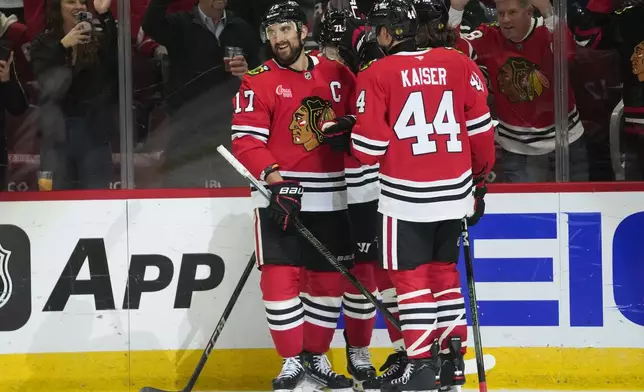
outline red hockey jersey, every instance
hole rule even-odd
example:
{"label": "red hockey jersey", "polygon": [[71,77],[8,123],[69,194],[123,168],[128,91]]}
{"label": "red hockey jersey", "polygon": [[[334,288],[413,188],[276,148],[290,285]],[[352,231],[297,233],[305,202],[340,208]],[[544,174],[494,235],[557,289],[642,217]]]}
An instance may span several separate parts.
{"label": "red hockey jersey", "polygon": [[[513,42],[505,38],[497,24],[483,24],[469,34],[462,34],[457,47],[466,53],[480,65],[486,67],[489,74],[490,87],[494,95],[497,119],[499,123],[497,127],[497,141],[506,150],[523,155],[542,155],[555,150],[554,59],[552,51],[552,34],[545,25],[542,18],[534,18],[532,28],[522,42]],[[575,142],[583,133],[583,127],[576,107],[573,89],[569,86],[568,93],[569,131],[569,143]],[[574,40],[569,32],[569,62],[574,58]]]}
{"label": "red hockey jersey", "polygon": [[356,90],[357,122],[352,134],[352,153],[364,164],[380,163],[380,186],[379,211],[385,215],[411,222],[429,222],[463,218],[473,212],[472,180],[473,174],[484,176],[493,167],[495,157],[493,127],[487,103],[487,92],[481,73],[474,62],[454,49],[438,48],[415,52],[400,52],[370,63],[359,73]]}
{"label": "red hockey jersey", "polygon": [[[350,113],[351,101],[355,87],[355,77],[348,68],[337,62],[318,57],[309,57],[309,70],[301,72],[279,66],[273,59],[246,73],[238,93],[233,99],[234,111],[232,126],[232,152],[251,172],[255,177],[261,180],[264,169],[276,163],[280,166],[282,178],[299,181],[303,187],[302,211],[331,211],[347,209],[346,183],[344,176],[343,153],[333,151],[329,146],[322,144],[323,124]],[[258,207],[267,205],[267,201],[253,191],[252,195]]]}

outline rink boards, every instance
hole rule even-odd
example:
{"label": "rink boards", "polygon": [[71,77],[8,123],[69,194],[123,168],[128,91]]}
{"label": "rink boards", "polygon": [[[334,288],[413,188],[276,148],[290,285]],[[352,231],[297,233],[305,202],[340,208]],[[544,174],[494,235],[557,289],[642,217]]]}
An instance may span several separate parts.
{"label": "rink boards", "polygon": [[[251,205],[248,197],[193,197],[185,198],[154,196],[96,200],[0,201],[0,320],[0,391],[137,391],[143,385],[179,390],[192,371],[253,249]],[[602,192],[598,193],[559,193],[491,194],[486,197],[488,210],[481,223],[471,230],[482,333],[488,369],[488,385],[492,388],[641,389],[644,384],[644,229],[644,192]],[[272,350],[258,284],[259,273],[255,270],[220,338],[197,388],[266,390],[279,370],[279,361]],[[380,319],[372,341],[374,362],[380,366],[390,351],[385,326]],[[337,332],[331,357],[337,371],[345,371],[342,331]],[[244,194],[224,191],[215,196]],[[469,376],[469,387],[474,387],[475,375]]]}

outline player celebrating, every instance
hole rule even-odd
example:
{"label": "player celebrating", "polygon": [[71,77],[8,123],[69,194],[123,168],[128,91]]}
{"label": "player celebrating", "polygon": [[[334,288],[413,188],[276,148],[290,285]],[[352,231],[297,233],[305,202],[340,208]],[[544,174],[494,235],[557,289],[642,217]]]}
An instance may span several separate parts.
{"label": "player celebrating", "polygon": [[[461,220],[467,216],[480,217],[482,205],[472,195],[473,182],[483,188],[484,179],[494,162],[494,139],[492,122],[486,102],[487,91],[477,66],[466,56],[450,48],[456,38],[455,32],[447,28],[448,11],[437,4],[427,23],[425,50],[416,50],[417,14],[409,0],[381,0],[376,3],[367,21],[382,48],[390,55],[365,66],[358,77],[357,94],[357,122],[352,133],[352,153],[365,165],[380,164],[379,230],[380,237],[379,257],[396,287],[400,320],[409,362],[402,376],[382,384],[382,391],[423,391],[437,389],[443,379],[452,378],[445,383],[458,385],[464,383],[463,358],[467,337],[465,310],[456,264],[458,257]],[[441,367],[438,351],[451,361],[453,372],[446,371],[447,366]]]}
{"label": "player celebrating", "polygon": [[[306,374],[319,386],[336,391],[350,391],[353,384],[352,380],[333,372],[326,354],[329,348],[339,316],[345,281],[310,244],[299,236],[291,223],[298,218],[341,261],[353,264],[353,256],[346,202],[346,184],[343,171],[343,155],[322,144],[325,123],[347,114],[354,89],[354,75],[340,63],[306,55],[303,50],[303,42],[307,34],[306,17],[296,2],[288,1],[271,6],[263,18],[261,31],[272,50],[273,58],[245,75],[239,91],[233,101],[234,107],[232,145],[233,153],[257,178],[266,183],[271,192],[271,199],[268,203],[253,191],[256,255],[261,273],[260,283],[270,332],[278,353],[283,359],[282,371],[273,381],[273,390],[290,391],[300,386]],[[299,295],[299,274],[302,266],[307,268],[308,287],[301,301]]]}
{"label": "player celebrating", "polygon": [[[384,304],[396,318],[398,314],[395,288],[386,271],[377,264],[377,249],[378,165],[363,165],[348,153],[345,157],[345,171],[352,236],[355,242],[356,265],[351,271],[366,288],[374,293],[379,290]],[[383,373],[377,377],[368,350],[375,323],[376,309],[354,286],[347,282],[343,299],[347,364],[347,368],[358,387],[367,392],[380,390],[380,386],[384,380],[399,377],[404,370],[407,360],[402,336],[399,330],[386,319],[386,325],[395,351],[380,369]],[[347,11],[329,10],[322,18],[319,37],[323,52],[329,57],[336,58],[339,47],[344,39],[348,37],[357,41],[363,33],[363,23]],[[350,129],[354,122],[346,119],[339,122],[325,134],[325,142],[348,152]],[[374,60],[367,57],[376,54],[379,58],[385,55],[379,50],[363,51],[360,62]],[[353,53],[350,57],[359,58],[358,49],[350,48]],[[344,62],[342,57],[337,60]]]}

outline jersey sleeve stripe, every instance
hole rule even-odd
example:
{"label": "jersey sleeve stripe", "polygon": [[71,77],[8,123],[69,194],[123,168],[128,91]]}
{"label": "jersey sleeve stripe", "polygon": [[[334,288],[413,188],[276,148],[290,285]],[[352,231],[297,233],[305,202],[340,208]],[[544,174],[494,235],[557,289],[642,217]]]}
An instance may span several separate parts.
{"label": "jersey sleeve stripe", "polygon": [[466,121],[466,124],[468,132],[468,136],[473,136],[487,131],[492,128],[492,122],[491,117],[489,112],[477,118],[472,120]]}
{"label": "jersey sleeve stripe", "polygon": [[368,138],[361,135],[356,134],[352,134],[351,136],[354,141],[356,140],[368,145],[375,149],[385,148],[389,145],[389,141],[381,141]]}
{"label": "jersey sleeve stripe", "polygon": [[305,194],[308,193],[324,193],[346,191],[347,186],[343,172],[319,173],[282,171],[280,173],[283,179],[288,180],[293,180],[299,182],[304,189]]}
{"label": "jersey sleeve stripe", "polygon": [[365,154],[375,156],[380,156],[384,155],[387,149],[389,142],[385,142],[373,140],[360,135],[352,134],[352,139],[353,145],[355,149]]}
{"label": "jersey sleeve stripe", "polygon": [[235,131],[232,136],[232,140],[246,136],[250,136],[254,137],[263,142],[267,142],[269,135],[269,130],[267,129],[258,127],[241,125],[234,125],[230,128]]}

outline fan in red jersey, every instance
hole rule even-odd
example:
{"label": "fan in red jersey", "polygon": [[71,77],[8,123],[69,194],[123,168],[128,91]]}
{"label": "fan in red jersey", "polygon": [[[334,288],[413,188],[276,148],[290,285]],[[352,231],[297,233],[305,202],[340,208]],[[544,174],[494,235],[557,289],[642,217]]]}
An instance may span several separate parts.
{"label": "fan in red jersey", "polygon": [[[383,0],[377,2],[368,17],[368,36],[374,36],[388,56],[363,66],[358,78],[356,89],[357,122],[352,132],[351,153],[365,165],[380,164],[379,229],[379,259],[395,285],[398,309],[408,362],[400,377],[383,381],[381,391],[414,391],[459,388],[464,382],[464,361],[467,337],[465,307],[456,266],[459,251],[460,223],[467,216],[473,225],[483,214],[484,179],[494,163],[494,142],[493,127],[487,103],[487,91],[476,63],[451,47],[457,38],[455,32],[447,27],[448,11],[441,1],[431,3],[423,20],[422,34],[417,34],[418,17],[409,0]],[[416,39],[423,39],[419,46],[431,49],[417,50]]]}
{"label": "fan in red jersey", "polygon": [[[308,33],[305,15],[296,2],[288,1],[272,6],[263,17],[261,32],[263,40],[269,42],[273,58],[245,75],[238,93],[233,101],[232,144],[233,153],[257,178],[266,183],[272,194],[270,203],[253,191],[256,254],[261,274],[261,287],[269,329],[277,351],[283,359],[282,371],[273,381],[273,390],[289,391],[299,388],[306,373],[319,387],[339,391],[351,391],[353,380],[333,372],[326,354],[334,334],[341,307],[345,279],[294,229],[292,222],[297,218],[341,261],[352,267],[354,257],[348,219],[343,160],[343,154],[324,144],[325,124],[350,114],[356,77],[343,64],[320,57],[308,57],[303,50],[303,42]],[[306,268],[307,287],[300,300],[300,270]]]}
{"label": "fan in red jersey", "polygon": [[[497,141],[504,150],[501,165],[507,182],[541,182],[554,180],[555,140],[555,75],[552,34],[555,19],[549,0],[495,0],[499,23],[481,25],[469,34],[462,34],[458,46],[481,66],[486,68],[489,75],[491,89],[494,93],[496,112],[498,118]],[[584,130],[576,105],[574,91],[569,84],[567,105],[568,119],[568,133],[571,181],[588,181],[588,161]],[[461,23],[464,9],[469,0],[451,0],[449,26],[457,28]],[[567,52],[569,61],[573,62],[575,42],[567,28]],[[533,16],[533,8],[537,8],[543,17],[537,18]]]}

